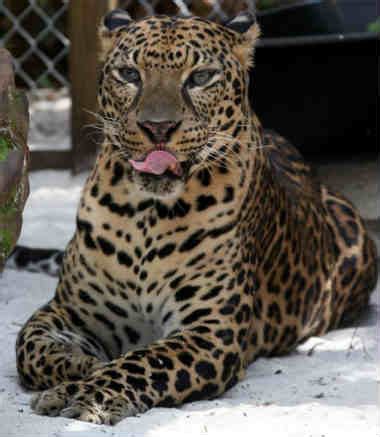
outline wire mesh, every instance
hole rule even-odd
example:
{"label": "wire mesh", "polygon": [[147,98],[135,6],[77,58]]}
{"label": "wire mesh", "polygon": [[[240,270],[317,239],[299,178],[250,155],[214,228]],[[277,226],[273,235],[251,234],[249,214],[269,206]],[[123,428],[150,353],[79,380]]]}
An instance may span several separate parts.
{"label": "wire mesh", "polygon": [[60,87],[68,85],[67,70],[66,66],[70,43],[66,31],[67,27],[66,22],[68,6],[69,1],[55,0],[21,0],[17,2],[12,1],[0,0],[0,45],[9,49],[13,55],[16,75],[16,79],[21,86],[32,89],[40,87]]}
{"label": "wire mesh", "polygon": [[[19,86],[30,89],[43,88],[58,88],[68,86],[68,58],[70,47],[70,42],[68,36],[68,12],[70,0],[6,0],[0,0],[0,47],[5,47],[10,50],[14,58],[16,77]],[[222,22],[242,10],[254,10],[254,0],[119,0],[119,6],[129,11],[133,18],[141,18],[148,15],[163,14],[184,16],[199,15],[215,21]]]}

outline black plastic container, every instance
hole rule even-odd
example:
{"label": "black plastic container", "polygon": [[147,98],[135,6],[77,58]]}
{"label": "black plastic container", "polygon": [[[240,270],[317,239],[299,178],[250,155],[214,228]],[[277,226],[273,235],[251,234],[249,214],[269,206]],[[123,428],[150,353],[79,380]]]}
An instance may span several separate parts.
{"label": "black plastic container", "polygon": [[378,98],[378,37],[369,33],[359,34],[270,39],[264,39],[260,41],[255,54],[255,66],[251,76],[251,103],[265,127],[274,129],[289,139],[306,154],[330,151],[349,153],[352,147],[356,150],[379,150],[376,141],[376,128],[377,124],[376,109]]}
{"label": "black plastic container", "polygon": [[343,25],[342,18],[336,5],[335,0],[301,0],[294,4],[283,6],[258,13],[258,19],[262,32],[263,37],[299,36],[304,35],[331,34],[343,32]]}

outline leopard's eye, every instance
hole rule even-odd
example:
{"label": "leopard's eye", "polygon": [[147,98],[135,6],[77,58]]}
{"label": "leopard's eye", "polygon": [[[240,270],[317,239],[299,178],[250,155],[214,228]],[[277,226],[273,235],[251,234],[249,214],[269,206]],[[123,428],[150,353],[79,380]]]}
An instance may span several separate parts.
{"label": "leopard's eye", "polygon": [[188,79],[187,84],[189,87],[202,86],[206,85],[212,78],[215,75],[216,71],[214,70],[200,70],[202,71],[197,71],[192,73]]}
{"label": "leopard's eye", "polygon": [[130,67],[124,67],[117,69],[115,72],[118,79],[121,80],[125,81],[129,83],[138,84],[141,80],[139,72],[134,68]]}

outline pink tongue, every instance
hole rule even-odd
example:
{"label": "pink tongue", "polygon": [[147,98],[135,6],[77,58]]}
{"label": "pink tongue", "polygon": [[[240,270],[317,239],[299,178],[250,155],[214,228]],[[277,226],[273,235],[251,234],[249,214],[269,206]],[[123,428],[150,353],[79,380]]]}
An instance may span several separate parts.
{"label": "pink tongue", "polygon": [[161,175],[167,170],[169,170],[176,175],[179,176],[183,173],[180,165],[175,156],[168,152],[163,150],[156,150],[158,151],[153,151],[148,154],[144,161],[137,161],[130,159],[129,161],[135,170],[143,172],[149,173],[157,175]]}

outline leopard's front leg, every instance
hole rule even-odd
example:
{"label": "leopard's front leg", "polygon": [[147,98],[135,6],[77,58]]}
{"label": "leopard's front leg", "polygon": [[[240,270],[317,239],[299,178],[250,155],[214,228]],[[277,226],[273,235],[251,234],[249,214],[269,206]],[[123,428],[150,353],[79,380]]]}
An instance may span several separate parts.
{"label": "leopard's front leg", "polygon": [[178,405],[185,402],[212,398],[222,393],[243,377],[246,364],[243,359],[246,342],[245,332],[249,314],[243,313],[239,333],[233,326],[231,314],[238,310],[232,306],[224,306],[230,309],[229,316],[223,316],[218,320],[209,317],[201,323],[178,332],[143,349],[132,351],[97,370],[89,377],[82,381],[63,383],[36,396],[32,403],[32,407],[37,413],[46,414],[53,410],[58,415],[96,423],[114,424],[124,418],[146,410],[154,406],[163,406]]}

